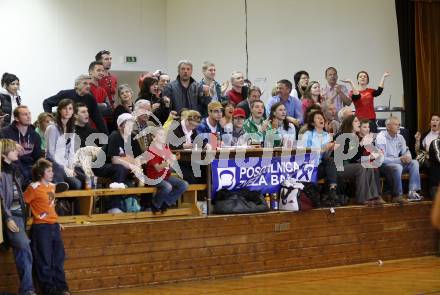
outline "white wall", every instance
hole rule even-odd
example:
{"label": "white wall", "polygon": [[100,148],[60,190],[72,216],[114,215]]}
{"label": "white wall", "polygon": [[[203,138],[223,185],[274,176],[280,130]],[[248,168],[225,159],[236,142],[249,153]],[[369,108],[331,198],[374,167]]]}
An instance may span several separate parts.
{"label": "white wall", "polygon": [[[90,0],[16,0],[12,1],[0,0],[0,26],[4,43],[0,48],[0,73],[7,71],[15,74],[21,79],[22,96],[24,103],[30,106],[35,118],[38,113],[42,111],[42,99],[51,95],[60,90],[73,88],[75,77],[83,73],[87,73],[88,66],[97,52],[103,49],[109,49],[113,55],[113,66],[114,70],[135,71],[166,67],[166,2],[162,0],[126,0],[122,1]],[[138,57],[138,62],[134,65],[120,63],[120,56],[133,55]]]}
{"label": "white wall", "polygon": [[[387,82],[384,93],[376,100],[376,105],[388,104],[389,95],[392,94],[392,105],[402,106],[403,89],[398,41],[397,22],[393,0],[335,0],[331,1],[317,0],[304,1],[300,0],[248,0],[248,16],[249,76],[251,80],[264,77],[268,78],[268,91],[278,79],[287,78],[293,82],[293,75],[296,71],[305,69],[310,73],[311,79],[324,82],[324,71],[329,65],[338,68],[340,78],[350,78],[354,81],[359,70],[368,70],[372,86],[376,87],[385,69],[393,74]],[[218,79],[224,81],[233,70],[245,71],[244,18],[244,1],[230,0],[167,0],[167,7],[167,39],[169,67],[175,67],[176,61],[184,57],[190,57],[196,65],[195,76],[199,77],[201,63],[207,59],[218,64]]]}
{"label": "white wall", "polygon": [[[112,51],[114,59],[113,69],[119,71],[142,71],[160,68],[167,71],[175,78],[177,61],[187,57],[194,62],[194,77],[201,79],[201,65],[203,61],[210,60],[216,63],[218,80],[224,81],[234,69],[245,71],[244,12],[244,0],[38,0],[0,0],[0,25],[4,42],[0,48],[0,72],[8,71],[17,74],[21,80],[24,102],[31,106],[35,115],[42,110],[42,99],[62,89],[72,88],[76,76],[87,71],[88,65],[98,50],[107,49]],[[384,70],[389,70],[393,76],[387,81],[384,93],[377,101],[376,105],[386,104],[389,94],[393,94],[393,105],[401,106],[403,90],[399,55],[397,25],[393,0],[336,0],[332,1],[316,0],[248,0],[249,79],[268,77],[268,90],[278,79],[285,78],[293,80],[294,71],[308,69],[312,79],[324,81],[323,72],[327,66],[334,66],[339,70],[340,78],[350,77],[354,80],[357,72],[363,68],[370,73],[372,87],[376,86]],[[134,65],[120,63],[119,58],[126,55],[138,56],[138,63]]]}

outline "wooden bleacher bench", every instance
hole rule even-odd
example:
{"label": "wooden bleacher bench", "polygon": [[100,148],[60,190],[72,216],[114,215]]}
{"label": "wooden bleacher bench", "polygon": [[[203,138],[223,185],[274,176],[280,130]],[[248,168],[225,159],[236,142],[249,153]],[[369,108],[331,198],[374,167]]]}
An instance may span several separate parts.
{"label": "wooden bleacher bench", "polygon": [[207,190],[207,184],[191,184],[183,195],[182,200],[180,200],[178,208],[174,209],[170,209],[164,214],[159,214],[155,215],[150,212],[122,213],[114,214],[102,213],[104,214],[96,214],[92,211],[97,197],[106,197],[126,195],[131,195],[152,194],[156,192],[156,187],[133,187],[122,189],[114,189],[108,188],[84,190],[72,190],[59,193],[54,196],[57,198],[79,198],[79,209],[80,215],[66,216],[59,216],[59,223],[84,223],[98,221],[120,220],[129,219],[136,219],[160,216],[183,216],[187,215],[192,216],[199,216],[201,213],[197,205],[197,198],[198,192]]}
{"label": "wooden bleacher bench", "polygon": [[[425,180],[428,179],[428,175],[424,173],[420,173],[420,176],[421,180]],[[409,174],[407,173],[404,174],[403,173],[401,179],[407,181],[409,180]],[[318,185],[322,185],[325,184],[325,179],[319,179],[317,183]],[[383,177],[381,177],[381,182],[382,182],[386,179]]]}

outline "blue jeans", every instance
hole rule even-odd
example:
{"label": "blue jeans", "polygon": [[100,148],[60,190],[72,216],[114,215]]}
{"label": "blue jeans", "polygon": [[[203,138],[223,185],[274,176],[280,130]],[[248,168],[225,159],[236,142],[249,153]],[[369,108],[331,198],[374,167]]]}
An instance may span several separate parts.
{"label": "blue jeans", "polygon": [[39,284],[42,289],[44,294],[48,294],[55,290],[59,291],[68,290],[68,286],[65,278],[64,267],[65,254],[63,241],[61,235],[61,230],[59,224],[32,224],[32,248],[34,255],[36,272]]}
{"label": "blue jeans", "polygon": [[19,294],[25,294],[26,292],[34,290],[32,274],[32,267],[33,259],[31,250],[30,245],[30,241],[26,234],[24,222],[23,217],[12,216],[12,218],[15,222],[19,229],[20,232],[14,233],[7,229],[7,236],[10,244],[13,249],[13,253],[15,258],[15,261],[20,280],[20,285]]}
{"label": "blue jeans", "polygon": [[188,188],[189,184],[185,181],[179,178],[172,176],[171,175],[168,179],[164,180],[157,184],[157,191],[152,200],[152,204],[157,208],[161,208],[162,205],[165,204],[169,206],[173,205],[178,199]]}
{"label": "blue jeans", "polygon": [[385,177],[388,184],[391,188],[391,195],[394,197],[403,195],[402,182],[401,177],[403,173],[409,172],[409,191],[417,191],[421,189],[420,177],[419,170],[419,164],[417,160],[413,160],[408,164],[402,164],[404,163],[396,164],[395,163],[389,164],[385,164],[380,168],[382,173]]}

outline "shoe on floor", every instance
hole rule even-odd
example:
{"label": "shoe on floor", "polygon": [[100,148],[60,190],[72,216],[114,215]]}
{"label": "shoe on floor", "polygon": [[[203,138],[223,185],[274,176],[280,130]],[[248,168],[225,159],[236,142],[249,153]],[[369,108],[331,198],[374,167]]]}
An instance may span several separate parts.
{"label": "shoe on floor", "polygon": [[408,203],[408,199],[407,201],[404,197],[403,199],[403,196],[396,196],[398,197],[393,197],[392,200],[393,203],[406,204]]}
{"label": "shoe on floor", "polygon": [[376,201],[379,205],[383,205],[387,203],[380,195],[376,200]]}
{"label": "shoe on floor", "polygon": [[420,194],[415,191],[410,191],[408,195],[408,201],[410,202],[414,202],[423,200],[423,198]]}
{"label": "shoe on floor", "polygon": [[109,212],[107,213],[112,214],[116,214],[123,213],[123,211],[118,208],[113,208],[107,211]]}

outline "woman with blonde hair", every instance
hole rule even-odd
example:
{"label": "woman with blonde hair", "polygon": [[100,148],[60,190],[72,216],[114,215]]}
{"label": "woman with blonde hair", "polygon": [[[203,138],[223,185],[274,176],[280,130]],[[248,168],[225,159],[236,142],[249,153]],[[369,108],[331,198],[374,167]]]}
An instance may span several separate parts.
{"label": "woman with blonde hair", "polygon": [[36,128],[35,130],[40,137],[41,141],[41,150],[44,151],[46,150],[46,142],[44,134],[45,134],[46,129],[50,124],[54,122],[54,117],[51,113],[43,112],[44,113],[40,113],[34,125]]}
{"label": "woman with blonde hair", "polygon": [[134,108],[133,101],[133,91],[128,84],[123,84],[119,86],[117,90],[118,96],[115,102],[116,107],[115,108],[113,112],[113,122],[116,123],[119,116],[124,113],[132,113]]}

